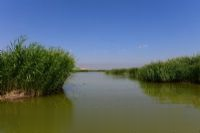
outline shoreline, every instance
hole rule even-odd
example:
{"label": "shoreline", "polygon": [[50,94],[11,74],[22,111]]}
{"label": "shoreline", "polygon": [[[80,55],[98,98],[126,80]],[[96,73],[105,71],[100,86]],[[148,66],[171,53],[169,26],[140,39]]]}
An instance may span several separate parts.
{"label": "shoreline", "polygon": [[24,99],[34,97],[31,95],[29,95],[23,91],[16,90],[12,90],[14,91],[9,92],[4,95],[0,95],[0,101],[12,101]]}

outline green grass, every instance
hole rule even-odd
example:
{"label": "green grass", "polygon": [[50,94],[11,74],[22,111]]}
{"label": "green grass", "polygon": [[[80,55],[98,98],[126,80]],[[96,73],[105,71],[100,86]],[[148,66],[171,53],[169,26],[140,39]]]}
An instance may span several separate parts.
{"label": "green grass", "polygon": [[65,81],[70,75],[74,67],[74,60],[72,56],[67,52],[66,52],[61,49],[50,48],[46,48],[37,43],[30,43],[29,45],[25,45],[26,41],[23,36],[10,45],[7,50],[0,51],[0,95],[3,95],[13,90],[20,90],[25,92],[28,94],[36,96],[43,95],[47,95],[60,92]]}
{"label": "green grass", "polygon": [[119,74],[128,74],[130,77],[138,79],[143,81],[156,82],[187,82],[200,83],[200,55],[195,55],[197,56],[187,57],[182,57],[171,59],[167,61],[161,61],[149,64],[146,65],[140,68],[124,69],[116,69],[108,71],[107,73],[118,75]]}

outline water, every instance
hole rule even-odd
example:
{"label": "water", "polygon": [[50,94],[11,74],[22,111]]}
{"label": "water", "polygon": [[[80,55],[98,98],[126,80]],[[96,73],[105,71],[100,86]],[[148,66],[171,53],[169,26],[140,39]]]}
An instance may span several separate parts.
{"label": "water", "polygon": [[115,77],[106,75],[103,73],[76,73],[64,84],[65,95],[60,95],[38,98],[29,99],[13,102],[0,102],[0,133],[200,133],[200,85],[184,84],[159,84],[145,83],[136,81],[121,77]]}

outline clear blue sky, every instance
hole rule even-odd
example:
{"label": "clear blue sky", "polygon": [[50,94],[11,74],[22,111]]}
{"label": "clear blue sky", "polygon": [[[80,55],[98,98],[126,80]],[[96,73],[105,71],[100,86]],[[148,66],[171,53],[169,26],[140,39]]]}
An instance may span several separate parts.
{"label": "clear blue sky", "polygon": [[198,53],[200,50],[200,0],[123,0],[0,0],[0,49],[4,48],[11,41],[22,35],[27,35],[30,41],[37,41],[48,47],[52,46],[56,47],[60,47],[70,51],[75,56],[78,65],[82,67],[97,68],[125,67],[136,66],[140,66],[146,63],[157,60],[164,60],[168,58],[186,55],[192,55]]}

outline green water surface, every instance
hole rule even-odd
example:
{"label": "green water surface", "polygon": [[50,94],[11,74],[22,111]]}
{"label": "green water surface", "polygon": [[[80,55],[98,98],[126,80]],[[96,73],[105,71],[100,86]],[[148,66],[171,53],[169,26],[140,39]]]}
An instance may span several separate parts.
{"label": "green water surface", "polygon": [[0,102],[0,133],[200,133],[200,85],[188,84],[181,83],[171,84],[167,83],[163,84],[147,83],[131,80],[127,78],[121,77],[108,76],[103,73],[77,73],[72,75],[72,77],[64,84],[65,95],[60,95],[21,100],[13,102]]}

